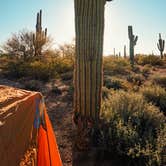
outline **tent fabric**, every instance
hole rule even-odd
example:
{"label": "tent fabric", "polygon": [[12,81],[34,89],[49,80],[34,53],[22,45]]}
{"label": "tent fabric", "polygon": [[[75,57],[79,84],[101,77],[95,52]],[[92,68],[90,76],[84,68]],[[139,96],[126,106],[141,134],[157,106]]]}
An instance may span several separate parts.
{"label": "tent fabric", "polygon": [[62,166],[62,162],[59,153],[58,148],[52,127],[51,123],[45,109],[44,115],[45,117],[46,129],[45,127],[45,130],[41,124],[39,130],[38,143],[38,166]]}
{"label": "tent fabric", "polygon": [[40,93],[26,91],[13,88],[4,86],[0,86],[0,165],[3,166],[18,166],[21,159],[29,148],[31,146],[35,144],[36,144],[36,142],[37,130],[33,127],[35,106],[35,99],[41,99],[42,97]]}
{"label": "tent fabric", "polygon": [[34,160],[37,159],[39,160],[32,162],[37,164],[39,166],[61,166],[62,164],[59,153],[58,148],[52,127],[49,118],[47,114],[42,95],[37,92],[31,92],[0,85],[0,166],[18,166],[21,160],[28,150],[28,149],[32,147],[37,149],[37,155]]}

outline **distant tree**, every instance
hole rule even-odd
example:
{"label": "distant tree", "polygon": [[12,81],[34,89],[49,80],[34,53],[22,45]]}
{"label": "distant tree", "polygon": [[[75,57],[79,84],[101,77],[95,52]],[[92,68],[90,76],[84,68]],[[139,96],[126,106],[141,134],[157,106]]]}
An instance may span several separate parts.
{"label": "distant tree", "polygon": [[[4,51],[10,55],[10,56],[14,56],[23,57],[25,60],[27,57],[31,57],[35,55],[35,50],[33,34],[35,34],[32,32],[27,30],[23,30],[17,33],[12,34],[12,35],[5,43],[2,47]],[[52,41],[51,41],[50,37],[47,37],[47,40],[43,48],[44,52],[45,51],[50,48],[48,47],[50,46]]]}
{"label": "distant tree", "polygon": [[33,56],[34,52],[33,37],[33,32],[27,31],[28,30],[23,30],[18,33],[16,33],[12,34],[11,38],[9,38],[3,46],[4,51],[8,53],[9,55],[14,56],[23,56],[25,58],[29,56]]}
{"label": "distant tree", "polygon": [[59,48],[60,55],[64,58],[68,58],[69,59],[73,62],[74,62],[75,50],[75,44],[74,43],[70,43],[68,44],[60,45]]}

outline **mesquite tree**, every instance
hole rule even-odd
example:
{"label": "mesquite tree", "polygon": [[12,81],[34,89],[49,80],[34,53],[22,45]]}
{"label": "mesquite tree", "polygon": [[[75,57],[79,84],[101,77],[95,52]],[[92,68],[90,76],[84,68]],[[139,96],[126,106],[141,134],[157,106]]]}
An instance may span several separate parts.
{"label": "mesquite tree", "polygon": [[37,13],[36,28],[36,32],[33,36],[33,40],[35,51],[35,56],[40,56],[42,53],[42,47],[46,44],[47,40],[47,28],[45,28],[44,32],[42,29],[42,11],[41,9],[39,13]]}
{"label": "mesquite tree", "polygon": [[161,37],[161,34],[159,34],[159,39],[157,45],[160,52],[161,59],[163,59],[163,53],[165,45],[165,39],[164,41]]}
{"label": "mesquite tree", "polygon": [[75,114],[74,119],[77,125],[80,120],[83,128],[86,128],[88,122],[93,122],[93,124],[98,125],[100,111],[101,101],[102,76],[102,62],[103,46],[104,24],[104,13],[106,0],[74,0],[75,6],[75,17],[76,39],[76,46],[75,69],[75,74],[74,85],[75,89],[74,96],[74,110]]}
{"label": "mesquite tree", "polygon": [[138,36],[135,36],[133,33],[133,31],[132,26],[128,26],[128,34],[130,42],[130,62],[133,69],[134,65],[134,48],[137,42],[138,38]]}

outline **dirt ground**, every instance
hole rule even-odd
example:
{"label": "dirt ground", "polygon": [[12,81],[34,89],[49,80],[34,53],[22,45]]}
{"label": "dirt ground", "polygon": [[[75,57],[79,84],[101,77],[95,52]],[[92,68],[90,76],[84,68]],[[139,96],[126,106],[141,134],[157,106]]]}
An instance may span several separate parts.
{"label": "dirt ground", "polygon": [[[52,123],[53,128],[55,132],[55,134],[57,141],[61,157],[64,166],[72,166],[72,142],[73,138],[72,123],[72,96],[69,96],[67,92],[68,88],[69,87],[62,83],[57,81],[55,84],[60,89],[62,93],[58,95],[52,92],[51,89],[52,83],[47,84],[42,87],[41,91],[44,96],[46,105],[48,112],[48,114]],[[24,86],[17,82],[8,80],[3,78],[0,79],[0,84],[19,88],[24,88]]]}
{"label": "dirt ground", "polygon": [[[64,83],[58,80],[52,80],[54,81],[42,85],[39,91],[42,93],[45,99],[46,106],[48,110],[48,114],[52,123],[53,128],[54,130],[58,145],[62,161],[64,166],[112,166],[116,165],[107,161],[101,162],[97,160],[95,160],[96,154],[94,154],[94,151],[90,151],[80,152],[76,151],[73,147],[73,142],[75,135],[75,130],[73,126],[72,117],[72,103],[73,99],[70,93],[68,93],[69,87],[71,83]],[[22,85],[18,82],[16,81],[12,81],[2,78],[0,78],[0,84],[20,88],[24,88],[24,85]],[[156,71],[152,71],[152,72],[148,80],[145,81],[150,81],[151,77],[156,74],[160,75],[164,75],[166,73],[166,69],[156,69]],[[57,93],[52,91],[52,86],[55,86],[59,88],[61,93]]]}

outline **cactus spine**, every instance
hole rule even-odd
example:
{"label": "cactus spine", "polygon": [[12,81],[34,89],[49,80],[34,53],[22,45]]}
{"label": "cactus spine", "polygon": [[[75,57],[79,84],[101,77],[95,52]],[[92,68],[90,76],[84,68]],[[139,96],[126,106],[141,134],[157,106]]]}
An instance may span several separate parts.
{"label": "cactus spine", "polygon": [[127,56],[126,51],[126,45],[124,45],[124,58],[128,57]]}
{"label": "cactus spine", "polygon": [[75,8],[75,17],[76,39],[76,48],[75,73],[74,84],[75,88],[74,97],[74,104],[75,120],[79,118],[84,124],[85,127],[88,120],[93,121],[97,126],[100,112],[101,100],[102,76],[102,60],[103,46],[104,24],[104,12],[105,0],[74,0]]}
{"label": "cactus spine", "polygon": [[134,48],[137,42],[138,38],[138,36],[135,36],[133,33],[133,31],[132,26],[128,26],[128,34],[130,42],[130,62],[133,69],[134,65]]}
{"label": "cactus spine", "polygon": [[36,28],[36,32],[37,33],[33,34],[33,41],[35,52],[35,56],[40,56],[42,53],[42,48],[45,43],[46,43],[47,39],[47,28],[45,28],[44,32],[42,29],[42,11],[41,9],[39,13],[37,13]]}
{"label": "cactus spine", "polygon": [[161,59],[163,59],[163,53],[165,45],[165,39],[164,41],[161,37],[161,34],[159,32],[159,39],[157,45],[160,52]]}

